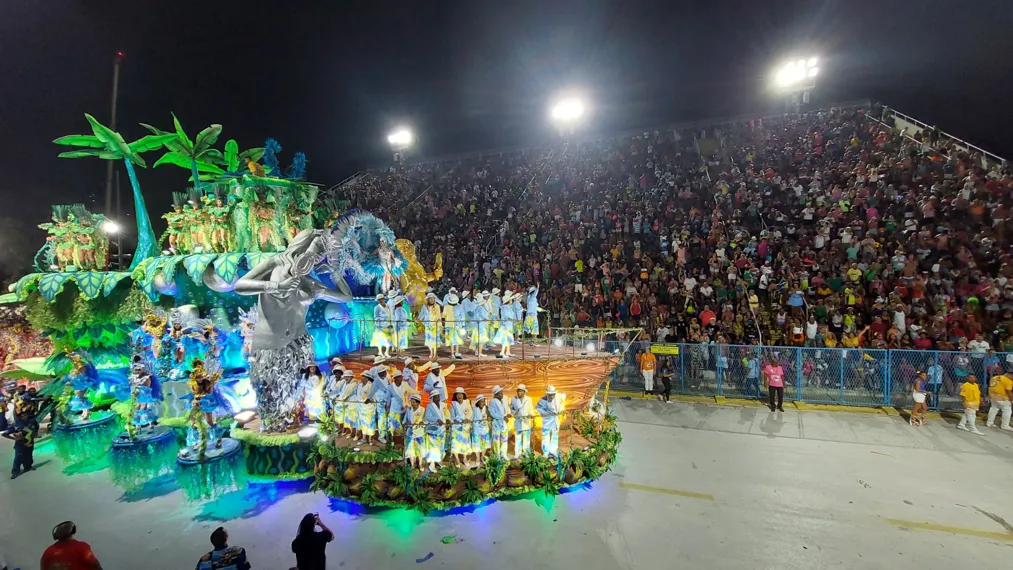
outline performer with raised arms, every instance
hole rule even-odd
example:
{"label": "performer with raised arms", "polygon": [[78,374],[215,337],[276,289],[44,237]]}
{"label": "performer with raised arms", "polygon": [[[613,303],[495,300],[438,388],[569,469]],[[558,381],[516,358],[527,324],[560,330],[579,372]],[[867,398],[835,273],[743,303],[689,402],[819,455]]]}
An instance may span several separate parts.
{"label": "performer with raised arms", "polygon": [[526,302],[526,315],[524,319],[524,324],[523,329],[526,334],[533,337],[538,336],[539,330],[538,314],[541,309],[538,304],[538,295],[539,291],[536,285],[529,287]]}

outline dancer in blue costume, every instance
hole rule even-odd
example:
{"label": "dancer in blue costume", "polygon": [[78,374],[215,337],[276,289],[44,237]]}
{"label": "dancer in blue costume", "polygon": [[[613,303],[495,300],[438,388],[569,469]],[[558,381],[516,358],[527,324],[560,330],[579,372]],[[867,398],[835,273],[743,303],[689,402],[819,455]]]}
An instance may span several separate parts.
{"label": "dancer in blue costume", "polygon": [[504,293],[500,307],[499,324],[494,342],[500,345],[500,353],[498,358],[507,358],[512,356],[511,348],[515,341],[514,336],[514,324],[516,320],[512,303],[514,299],[514,295],[512,291],[508,290]]}
{"label": "dancer in blue costume", "polygon": [[539,291],[536,286],[531,286],[528,290],[526,302],[526,314],[524,321],[523,329],[524,333],[530,336],[538,336],[539,330],[538,314],[541,310],[538,304],[538,295]]}
{"label": "dancer in blue costume", "polygon": [[378,356],[388,358],[391,346],[392,318],[390,308],[385,301],[385,296],[382,292],[376,295],[376,305],[374,308],[374,330],[372,336],[370,346],[378,349]]}
{"label": "dancer in blue costume", "polygon": [[490,425],[485,395],[479,394],[475,399],[472,409],[472,453],[475,455],[478,465],[483,465],[487,454],[490,448]]}
{"label": "dancer in blue costume", "polygon": [[202,420],[207,431],[207,440],[215,440],[215,447],[220,447],[224,430],[216,424],[215,419],[217,415],[231,415],[234,411],[222,396],[218,382],[221,377],[220,365],[215,361],[207,361],[207,367],[202,359],[197,358],[193,360],[189,383],[191,393],[188,398],[191,403],[190,428],[187,433],[187,444],[195,453],[199,453],[202,442],[199,425]]}
{"label": "dancer in blue costume", "polygon": [[67,409],[78,414],[77,421],[82,422],[89,419],[93,404],[87,397],[87,393],[98,386],[98,373],[95,367],[80,354],[74,353],[69,356],[72,366],[71,370],[65,378],[74,390],[74,395],[67,405]]}
{"label": "dancer in blue costume", "polygon": [[471,345],[477,356],[482,357],[485,344],[489,341],[489,324],[490,312],[489,295],[488,291],[483,291],[479,297],[475,299],[473,315],[474,321],[477,326],[475,333],[471,340]]}

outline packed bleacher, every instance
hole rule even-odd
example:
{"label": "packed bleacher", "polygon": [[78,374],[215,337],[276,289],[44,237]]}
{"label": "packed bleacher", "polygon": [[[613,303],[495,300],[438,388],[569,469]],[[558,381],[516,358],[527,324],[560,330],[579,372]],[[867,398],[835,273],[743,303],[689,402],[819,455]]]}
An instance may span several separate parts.
{"label": "packed bleacher", "polygon": [[364,175],[338,191],[354,205],[380,213],[401,236],[415,241],[424,264],[430,264],[435,251],[443,252],[445,277],[436,287],[521,289],[537,283],[552,326],[640,326],[656,341],[700,343],[956,350],[1013,350],[1013,267],[1010,263],[1013,195],[1006,165],[984,165],[980,156],[962,153],[937,140],[915,140],[870,117],[875,111],[852,107],[720,125],[694,131],[650,131],[634,136],[559,144],[548,148],[415,165]]}

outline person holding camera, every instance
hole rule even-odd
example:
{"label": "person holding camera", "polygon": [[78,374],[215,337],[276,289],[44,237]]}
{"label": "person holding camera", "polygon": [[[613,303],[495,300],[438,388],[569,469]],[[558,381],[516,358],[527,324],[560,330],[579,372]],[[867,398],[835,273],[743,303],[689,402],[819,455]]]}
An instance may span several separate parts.
{"label": "person holding camera", "polygon": [[[325,551],[327,543],[334,541],[334,533],[319,519],[319,513],[306,514],[300,522],[297,536],[292,543],[292,551],[296,554],[297,570],[326,570],[326,558]],[[321,530],[317,531],[318,526]]]}

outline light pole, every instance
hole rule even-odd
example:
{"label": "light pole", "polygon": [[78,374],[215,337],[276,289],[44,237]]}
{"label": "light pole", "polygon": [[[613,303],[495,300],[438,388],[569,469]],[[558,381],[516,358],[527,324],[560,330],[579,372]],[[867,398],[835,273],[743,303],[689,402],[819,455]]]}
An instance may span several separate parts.
{"label": "light pole", "polygon": [[[118,51],[114,59],[113,82],[111,101],[111,110],[110,129],[116,131],[116,123],[118,92],[119,74],[120,67],[123,57],[123,51]],[[105,208],[104,212],[108,216],[112,214],[113,163],[114,161],[107,161],[106,183],[105,194]]]}
{"label": "light pole", "polygon": [[408,128],[402,127],[391,132],[387,138],[390,145],[394,153],[394,160],[395,164],[401,164],[404,160],[404,153],[414,144],[414,135]]}
{"label": "light pole", "polygon": [[572,134],[579,123],[584,117],[586,112],[586,107],[584,102],[581,98],[573,96],[565,96],[557,99],[551,108],[550,114],[551,118],[558,128],[561,136]]}
{"label": "light pole", "polygon": [[123,263],[121,242],[122,234],[122,229],[120,225],[114,221],[106,219],[101,226],[102,231],[111,236],[115,236],[116,240],[117,254],[117,270],[122,270]]}
{"label": "light pole", "polygon": [[776,68],[773,77],[774,89],[785,96],[785,112],[799,112],[802,104],[808,104],[811,91],[815,89],[817,76],[820,70],[818,66],[819,60],[815,57],[798,58],[787,61]]}

